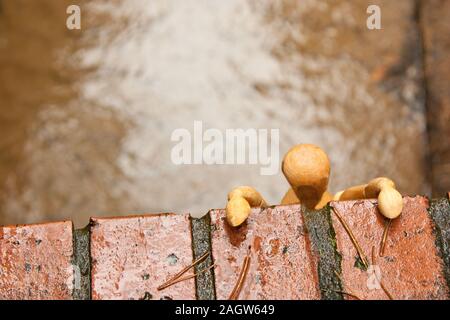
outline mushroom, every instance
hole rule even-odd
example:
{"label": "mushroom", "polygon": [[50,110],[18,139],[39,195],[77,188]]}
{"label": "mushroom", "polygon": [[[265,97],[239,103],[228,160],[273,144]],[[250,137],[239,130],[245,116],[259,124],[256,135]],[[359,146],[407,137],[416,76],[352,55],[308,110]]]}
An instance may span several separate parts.
{"label": "mushroom", "polygon": [[374,198],[378,198],[378,205],[380,213],[385,217],[389,219],[395,219],[401,214],[403,206],[403,202],[401,194],[396,189],[393,181],[385,177],[380,177],[372,180],[367,184],[352,187],[345,190],[340,194],[336,194],[334,198],[336,200],[350,200]]}
{"label": "mushroom", "polygon": [[282,170],[284,175],[291,186],[291,190],[288,191],[281,202],[282,204],[301,203],[310,209],[320,209],[328,203],[332,198],[331,194],[327,192],[330,170],[330,164],[327,154],[320,148],[311,144],[300,144],[291,148],[284,157],[282,164]]}
{"label": "mushroom", "polygon": [[227,220],[230,225],[235,227],[241,225],[248,217],[251,211],[251,207],[262,207],[266,206],[266,202],[259,193],[254,188],[247,186],[241,186],[234,189],[228,194],[228,200],[226,208],[226,216]]}

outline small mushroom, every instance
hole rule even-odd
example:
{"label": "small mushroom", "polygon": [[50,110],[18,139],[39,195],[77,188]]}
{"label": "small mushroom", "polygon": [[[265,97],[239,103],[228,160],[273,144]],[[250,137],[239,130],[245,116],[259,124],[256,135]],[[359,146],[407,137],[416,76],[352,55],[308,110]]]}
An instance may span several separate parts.
{"label": "small mushroom", "polygon": [[[328,157],[324,151],[317,146],[310,144],[300,144],[291,148],[284,157],[282,164],[282,170],[292,189],[287,193],[283,199],[282,204],[295,203],[301,203],[310,209],[319,209],[326,205],[332,198],[331,194],[327,192],[328,184],[330,173],[330,163]],[[297,198],[295,202],[294,193]]]}
{"label": "small mushroom", "polygon": [[378,205],[380,213],[387,218],[391,219],[395,219],[401,214],[403,206],[403,202],[401,194],[396,189],[393,181],[385,177],[381,177],[371,180],[368,184],[355,186],[342,191],[334,196],[334,200],[352,200],[361,199],[378,198]]}
{"label": "small mushroom", "polygon": [[387,178],[382,177],[373,180],[369,183],[365,189],[365,194],[367,198],[377,197],[379,210],[382,215],[389,219],[394,219],[398,217],[401,213],[403,208],[403,202],[402,195],[395,189],[395,185],[393,181]]}
{"label": "small mushroom", "polygon": [[241,186],[232,190],[228,195],[228,200],[226,208],[226,217],[228,222],[231,226],[236,227],[240,225],[247,219],[250,214],[252,207],[257,207],[266,206],[266,202],[259,193],[254,188],[246,186]]}

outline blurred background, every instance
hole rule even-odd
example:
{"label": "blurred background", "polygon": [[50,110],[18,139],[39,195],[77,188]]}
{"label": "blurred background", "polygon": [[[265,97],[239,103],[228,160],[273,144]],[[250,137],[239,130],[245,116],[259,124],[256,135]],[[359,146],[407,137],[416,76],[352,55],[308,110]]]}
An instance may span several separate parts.
{"label": "blurred background", "polygon": [[[384,175],[393,178],[402,193],[443,197],[450,188],[450,0],[353,0],[284,0],[90,0],[0,0],[0,224],[10,224],[72,219],[77,227],[87,225],[89,216],[122,215],[165,211],[204,213],[210,208],[225,207],[227,191],[242,184],[255,186],[271,204],[277,204],[289,186],[280,172],[274,176],[260,176],[259,165],[174,165],[170,159],[172,131],[177,128],[192,130],[194,120],[201,120],[206,128],[280,128],[280,156],[296,143],[315,143],[327,151],[332,163],[330,188],[333,192]],[[371,3],[381,6],[382,30],[368,30],[366,9]],[[71,3],[81,6],[81,30],[68,30],[66,9]]]}

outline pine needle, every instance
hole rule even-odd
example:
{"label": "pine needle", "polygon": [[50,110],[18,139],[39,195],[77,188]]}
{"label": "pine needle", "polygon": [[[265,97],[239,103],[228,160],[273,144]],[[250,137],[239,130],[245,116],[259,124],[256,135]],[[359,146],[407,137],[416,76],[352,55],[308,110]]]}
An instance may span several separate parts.
{"label": "pine needle", "polygon": [[[379,281],[380,286],[384,292],[388,297],[390,300],[394,300],[393,296],[390,293],[384,285],[380,278],[379,280],[376,276],[376,272],[375,275],[376,279],[377,278],[378,283]],[[376,265],[375,245],[374,247],[373,245],[372,250],[372,264],[373,266]]]}
{"label": "pine needle", "polygon": [[[348,295],[353,297],[357,299],[358,300],[363,300],[360,298],[354,292],[354,291],[347,287],[348,291],[335,291],[334,292]],[[346,289],[345,286],[344,282],[339,274],[335,271],[334,272],[335,274],[338,278],[344,287],[344,290]]]}
{"label": "pine needle", "polygon": [[331,292],[347,295],[354,298],[358,300],[362,300],[362,299],[353,293],[344,291],[336,290],[329,290],[323,289],[321,290],[327,292]]}
{"label": "pine needle", "polygon": [[[209,252],[207,252],[204,254],[196,260],[191,264],[187,266],[164,283],[157,288],[157,290],[162,290],[170,286],[175,283],[179,282],[180,281],[175,281],[179,278],[193,267],[198,264],[205,260],[209,254]],[[192,275],[195,276],[195,275],[196,274]]]}
{"label": "pine needle", "polygon": [[357,240],[354,235],[347,223],[334,207],[333,206],[333,211],[336,215],[344,228],[349,236],[362,262],[366,269],[369,267],[368,263]]}
{"label": "pine needle", "polygon": [[230,295],[228,300],[237,300],[245,280],[248,270],[250,263],[250,248],[252,247],[248,247],[248,252],[245,258],[237,281]]}
{"label": "pine needle", "polygon": [[380,245],[379,256],[382,257],[384,256],[385,246],[388,234],[388,232],[390,228],[392,221],[392,219],[388,219],[385,223],[385,225],[382,238]]}
{"label": "pine needle", "polygon": [[186,276],[181,278],[175,279],[170,282],[166,282],[166,284],[162,285],[159,288],[158,286],[158,290],[162,290],[171,286],[177,283],[185,281],[196,277],[201,274],[210,270],[211,269],[216,267],[216,265],[214,264],[202,270],[197,273]]}

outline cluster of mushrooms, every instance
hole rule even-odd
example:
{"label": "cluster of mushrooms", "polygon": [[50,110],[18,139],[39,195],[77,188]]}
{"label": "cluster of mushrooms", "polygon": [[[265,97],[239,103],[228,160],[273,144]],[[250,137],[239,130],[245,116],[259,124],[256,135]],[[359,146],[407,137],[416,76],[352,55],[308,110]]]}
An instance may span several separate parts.
{"label": "cluster of mushrooms", "polygon": [[[282,205],[303,203],[308,209],[320,209],[333,200],[353,200],[377,198],[379,212],[388,219],[395,219],[401,214],[403,205],[402,196],[397,190],[393,181],[385,177],[375,178],[368,183],[351,187],[333,195],[327,191],[330,172],[330,162],[325,152],[317,146],[310,144],[300,144],[291,148],[284,157],[282,164],[282,171],[291,187],[281,201]],[[263,207],[268,205],[258,191],[248,186],[240,186],[229,192],[226,210],[226,219],[231,226],[236,227],[244,223],[250,214],[252,207]]]}

